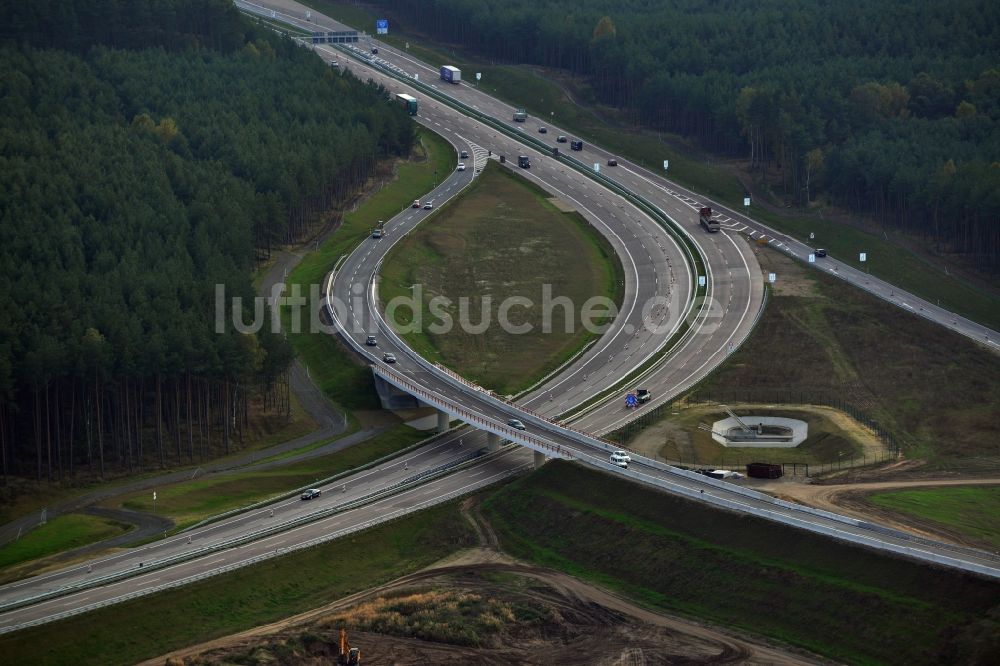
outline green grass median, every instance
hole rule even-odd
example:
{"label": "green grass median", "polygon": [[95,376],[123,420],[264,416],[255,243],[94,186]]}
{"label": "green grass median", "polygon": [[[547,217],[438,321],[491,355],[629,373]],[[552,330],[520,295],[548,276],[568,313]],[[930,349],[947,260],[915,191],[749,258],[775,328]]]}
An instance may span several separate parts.
{"label": "green grass median", "polygon": [[210,476],[158,489],[155,505],[150,491],[135,494],[124,500],[123,507],[133,510],[160,515],[174,521],[178,530],[214,515],[253,504],[354,468],[405,448],[425,438],[426,434],[404,425],[400,425],[384,433],[337,452],[266,470],[249,470]]}
{"label": "green grass median", "polygon": [[[491,162],[465,191],[399,242],[384,260],[378,294],[399,331],[425,358],[445,364],[464,376],[502,394],[514,394],[529,387],[571,358],[599,335],[585,327],[582,314],[589,299],[596,298],[621,306],[624,288],[623,266],[611,246],[583,217],[515,173]],[[610,323],[609,317],[593,318],[595,325]]]}
{"label": "green grass median", "polygon": [[67,664],[104,666],[131,664],[182,647],[282,619],[319,606],[346,595],[381,584],[417,570],[476,542],[471,526],[460,516],[455,502],[423,511],[368,531],[179,588],[151,595],[56,622],[0,636],[0,651],[6,664]]}
{"label": "green grass median", "polygon": [[[349,254],[361,243],[368,239],[372,230],[379,220],[387,221],[409,205],[413,199],[421,198],[451,173],[457,161],[454,149],[442,137],[422,128],[419,133],[419,145],[411,159],[400,163],[395,178],[367,199],[355,210],[345,214],[341,225],[317,250],[307,254],[288,277],[289,291],[297,286],[303,296],[308,296],[311,285],[322,285],[324,278],[341,257]],[[311,378],[332,401],[348,410],[377,409],[379,405],[370,370],[356,360],[333,336],[323,333],[309,333],[307,321],[303,321],[301,332],[289,332],[288,336],[297,355],[309,370]],[[290,317],[286,310],[283,319],[286,330],[290,329]]]}

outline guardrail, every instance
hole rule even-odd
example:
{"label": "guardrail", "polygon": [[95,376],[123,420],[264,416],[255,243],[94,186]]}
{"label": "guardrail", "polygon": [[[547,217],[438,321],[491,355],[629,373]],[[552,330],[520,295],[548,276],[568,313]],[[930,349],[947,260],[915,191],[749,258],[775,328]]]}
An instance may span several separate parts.
{"label": "guardrail", "polygon": [[290,491],[285,492],[267,499],[209,517],[177,532],[181,534],[195,530],[200,527],[237,515],[265,507],[280,501],[293,498],[301,494],[306,489],[330,484],[338,480],[375,467],[389,461],[403,456],[425,446],[429,445],[436,440],[455,433],[462,426],[457,426],[443,432],[434,434],[400,450],[383,456],[363,464]]}
{"label": "guardrail", "polygon": [[401,518],[434,505],[453,500],[476,492],[503,479],[523,472],[532,466],[526,464],[518,467],[512,468],[449,493],[431,498],[358,525],[342,529],[293,546],[266,552],[248,559],[147,589],[137,591],[77,608],[46,616],[46,617],[0,628],[0,634],[3,634],[55,621],[151,594],[182,586],[262,562],[277,556],[312,547],[353,534],[359,533]]}
{"label": "guardrail", "polygon": [[[912,546],[893,543],[871,536],[846,531],[775,510],[752,506],[708,492],[666,482],[661,479],[643,474],[632,468],[623,469],[601,459],[593,459],[589,464],[616,474],[621,474],[638,482],[668,490],[672,493],[712,504],[724,508],[755,516],[845,541],[927,562],[932,562],[994,578],[1000,578],[1000,559],[990,553],[942,543],[873,524],[846,516],[792,503],[711,478],[677,469],[671,470],[679,474],[696,476],[699,482],[707,484],[725,492],[760,496],[753,499],[770,503],[779,508],[824,518],[843,525],[874,532],[913,544]],[[998,561],[998,566],[993,567],[946,555],[930,552],[926,549],[931,546],[960,554],[974,554],[978,557]]]}
{"label": "guardrail", "polygon": [[[654,205],[608,177],[595,172],[571,156],[554,153],[550,146],[408,76],[400,70],[387,67],[357,49],[336,45],[337,49],[453,108],[573,168],[618,194],[658,222],[681,242],[688,255],[694,277],[707,265],[699,248],[684,229]],[[715,502],[730,508],[863,544],[917,557],[918,550],[880,541],[866,536],[842,533],[793,516],[744,505],[721,498],[714,498]],[[418,355],[414,355],[418,362],[435,374],[465,388],[474,388],[485,398],[528,415],[531,421],[561,430],[563,434],[591,448],[598,447],[606,451],[610,447],[621,448],[613,444],[548,420],[534,413],[506,402],[484,391],[452,373],[431,365]],[[456,413],[466,412],[455,403],[397,376],[392,378],[385,368],[375,365],[376,372],[398,387],[425,398],[433,394],[429,401]],[[774,501],[776,506],[795,511],[800,511],[857,527],[862,523],[848,517],[781,502],[769,496],[752,497],[759,501]],[[928,556],[922,558],[993,576],[1000,576],[1000,570],[920,551]],[[704,500],[705,494],[657,479],[643,481],[669,487],[670,491]],[[684,475],[685,471],[646,459],[641,463],[668,473]],[[496,432],[502,426],[477,414],[471,419],[488,425],[484,429]],[[594,459],[591,464],[619,473],[624,471],[603,460]],[[699,292],[708,290],[693,281],[694,288],[687,312],[689,313]],[[714,480],[697,474],[699,483],[711,485]],[[380,319],[380,328],[401,342]],[[527,440],[529,436],[514,430],[514,438]],[[739,487],[726,484],[728,493]],[[740,488],[736,494],[755,492]],[[624,474],[635,474],[625,469]]]}
{"label": "guardrail", "polygon": [[[162,569],[258,540],[303,525],[370,504],[374,501],[397,493],[433,478],[456,471],[474,460],[497,457],[507,452],[502,449],[496,452],[486,453],[474,451],[455,460],[411,476],[396,483],[345,503],[317,511],[243,534],[239,536],[158,560],[140,563],[140,567],[121,570],[30,596],[0,604],[0,614],[70,594],[116,582]],[[0,634],[5,630],[0,627]]]}

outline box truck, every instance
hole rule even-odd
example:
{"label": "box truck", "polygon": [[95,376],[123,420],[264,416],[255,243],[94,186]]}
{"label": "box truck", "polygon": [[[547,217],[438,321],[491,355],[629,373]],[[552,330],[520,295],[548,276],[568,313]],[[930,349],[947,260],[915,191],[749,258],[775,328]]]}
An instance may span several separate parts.
{"label": "box truck", "polygon": [[404,107],[410,115],[417,115],[418,107],[417,99],[407,94],[397,94],[395,98],[398,104]]}
{"label": "box truck", "polygon": [[447,65],[441,67],[440,72],[440,78],[444,81],[455,84],[461,83],[461,70],[456,67]]}

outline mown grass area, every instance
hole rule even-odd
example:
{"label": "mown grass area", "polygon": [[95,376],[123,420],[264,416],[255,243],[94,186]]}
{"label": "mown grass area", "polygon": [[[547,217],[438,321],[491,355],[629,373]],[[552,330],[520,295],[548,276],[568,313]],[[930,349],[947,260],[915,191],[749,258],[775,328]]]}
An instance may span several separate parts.
{"label": "mown grass area", "polygon": [[1000,584],[949,570],[940,570],[858,548],[751,517],[716,510],[569,463],[554,460],[532,475],[492,493],[483,506],[506,552],[605,585],[654,608],[728,626],[798,646],[839,661],[889,664],[988,663],[1000,653]]}
{"label": "mown grass area", "polygon": [[[419,143],[412,158],[399,164],[395,178],[351,212],[345,214],[342,224],[317,250],[306,255],[288,277],[289,291],[297,285],[302,295],[308,296],[312,285],[318,285],[317,293],[321,293],[325,276],[342,256],[349,254],[358,244],[368,239],[372,229],[379,220],[387,221],[409,205],[413,199],[420,198],[453,170],[457,161],[455,151],[443,138],[422,128],[419,132]],[[379,405],[370,369],[355,361],[355,357],[328,333],[310,333],[308,321],[303,321],[300,332],[289,332],[288,336],[297,355],[310,372],[311,378],[330,399],[347,410],[378,409]],[[290,330],[290,317],[287,311],[283,315],[285,329]]]}
{"label": "mown grass area", "polygon": [[809,270],[776,251],[761,249],[758,255],[765,272],[777,273],[774,294],[752,338],[699,387],[698,394],[722,401],[785,402],[814,402],[842,399],[853,403],[895,436],[907,457],[922,457],[939,466],[997,467],[1000,463],[1000,389],[1000,358],[965,338],[843,284],[840,280]]}
{"label": "mown grass area", "polygon": [[875,493],[867,496],[867,500],[878,506],[937,522],[953,530],[990,543],[1000,548],[1000,486],[967,486],[957,487],[949,486],[932,488],[918,488],[907,490],[897,490]]}
{"label": "mown grass area", "polygon": [[[512,395],[530,386],[570,358],[596,336],[582,325],[581,311],[585,302],[596,295],[621,305],[624,279],[621,264],[610,244],[577,213],[562,212],[550,200],[548,194],[503,167],[490,163],[462,195],[430,218],[393,248],[383,264],[378,296],[398,329],[420,353],[499,393]],[[574,311],[569,316],[563,306],[550,307],[551,316],[547,318],[543,285],[550,285],[549,302],[568,297]],[[412,285],[420,285],[420,312],[412,311],[417,292]],[[503,304],[513,298],[527,299],[506,311]],[[503,326],[499,316],[505,313],[511,326]],[[395,309],[394,300],[408,304]],[[442,299],[440,309],[432,301]]]}
{"label": "mown grass area", "polygon": [[448,503],[362,533],[173,590],[119,604],[60,621],[0,636],[0,652],[8,664],[61,664],[94,665],[131,664],[182,647],[275,621],[314,608],[346,595],[378,585],[428,565],[457,550],[477,543],[473,530],[458,512],[457,503]]}
{"label": "mown grass area", "polygon": [[84,514],[67,514],[58,516],[14,541],[0,547],[0,569],[79,547],[97,541],[114,537],[129,531],[133,526],[105,518]]}
{"label": "mown grass area", "polygon": [[[512,105],[526,108],[531,115],[543,118],[657,173],[661,173],[663,160],[670,161],[669,179],[741,211],[745,189],[726,167],[715,166],[697,151],[684,148],[686,142],[681,138],[641,129],[610,124],[594,112],[596,105],[586,86],[575,81],[577,99],[571,98],[563,87],[528,66],[518,65],[492,65],[480,61],[475,55],[457,51],[449,45],[431,42],[426,36],[407,31],[404,26],[392,25],[392,33],[378,38],[402,50],[409,43],[408,53],[434,66],[450,64],[460,67],[468,84],[473,85],[475,72],[482,72],[481,88]],[[827,248],[833,257],[860,268],[859,252],[867,252],[867,267],[873,274],[919,296],[996,329],[1000,329],[1000,297],[982,290],[930,263],[876,231],[870,233],[810,213],[794,212],[780,216],[754,203],[750,211],[751,216],[784,233],[806,240],[811,232],[816,233],[815,246]],[[320,0],[310,0],[307,4],[345,23],[371,32],[376,16],[362,7]]]}
{"label": "mown grass area", "polygon": [[267,499],[309,484],[313,482],[354,468],[407,447],[427,437],[424,433],[404,425],[399,425],[391,430],[338,452],[267,470],[251,470],[209,476],[157,489],[157,499],[154,506],[151,492],[145,491],[126,497],[122,504],[125,508],[148,513],[155,513],[173,520],[177,530],[214,515]]}
{"label": "mown grass area", "polygon": [[[0,484],[0,524],[6,523],[26,514],[37,512],[66,500],[99,489],[113,489],[142,479],[161,475],[166,471],[158,466],[158,461],[149,460],[145,471],[129,473],[124,471],[103,480],[98,477],[96,461],[93,470],[78,465],[73,474],[54,481],[39,481],[22,477],[9,476],[4,484]],[[262,449],[303,436],[316,428],[316,424],[301,406],[293,392],[290,396],[291,418],[287,419],[280,413],[261,413],[251,408],[250,423],[246,433],[244,447],[233,451],[230,456],[218,455],[211,459],[217,461],[244,455],[249,451]],[[171,466],[170,470],[194,469],[205,462],[199,458],[196,462]],[[147,441],[152,441],[156,434],[151,429],[146,435]],[[218,442],[221,436],[217,433],[213,433],[212,438]],[[174,462],[175,458],[168,454],[167,463]]]}
{"label": "mown grass area", "polygon": [[[751,206],[751,216],[785,233],[803,240],[808,239],[811,232],[816,238],[809,242],[815,247],[822,247],[828,250],[830,256],[861,270],[867,269],[871,274],[925,299],[994,329],[1000,329],[1000,298],[977,288],[921,258],[909,250],[882,236],[816,216],[807,217],[780,216],[756,206]],[[859,256],[863,251],[866,255],[866,262],[862,263]]]}
{"label": "mown grass area", "polygon": [[688,407],[678,405],[671,411],[678,411],[678,415],[671,414],[670,422],[675,427],[645,428],[633,436],[625,438],[623,444],[639,451],[652,453],[662,459],[693,466],[710,465],[724,467],[740,467],[751,462],[825,464],[861,460],[876,453],[884,454],[875,436],[866,436],[865,441],[859,440],[859,428],[843,427],[851,421],[846,414],[838,413],[820,408],[808,409],[784,408],[768,406],[729,405],[741,416],[751,415],[790,418],[804,421],[808,427],[808,435],[805,441],[793,448],[743,447],[726,447],[713,440],[710,431],[698,428],[701,423],[712,424],[717,421],[728,418],[728,414],[716,406],[693,405]]}

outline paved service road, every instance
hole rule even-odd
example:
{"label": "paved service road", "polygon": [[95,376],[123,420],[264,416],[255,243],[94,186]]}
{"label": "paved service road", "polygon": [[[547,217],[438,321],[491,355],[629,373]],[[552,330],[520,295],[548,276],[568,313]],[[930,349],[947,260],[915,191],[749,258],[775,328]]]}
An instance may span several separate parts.
{"label": "paved service road", "polygon": [[[394,351],[400,360],[393,367],[400,377],[501,423],[513,415],[524,420],[531,435],[548,441],[571,457],[596,467],[625,474],[631,479],[733,509],[766,515],[810,529],[874,544],[892,544],[919,557],[924,553],[968,562],[1000,572],[1000,561],[991,554],[930,542],[872,525],[777,502],[773,498],[637,457],[627,472],[609,469],[608,445],[545,421],[614,384],[625,373],[653,355],[691,312],[686,305],[694,287],[679,245],[652,220],[581,174],[431,99],[421,97],[420,119],[461,149],[469,149],[480,166],[486,150],[508,155],[530,154],[533,168],[524,174],[576,208],[611,241],[626,267],[625,306],[609,331],[593,347],[521,402],[533,412],[525,412],[429,370],[380,320],[376,276],[379,262],[393,242],[430,212],[410,208],[386,223],[387,236],[368,240],[339,266],[329,294],[344,302],[337,314],[360,353],[372,353],[362,342],[373,325],[381,340],[369,360],[378,364],[384,351]],[[465,431],[446,435],[408,455],[338,481],[315,500],[290,499],[136,549],[1,587],[0,604],[26,599],[98,577],[156,567],[152,571],[117,582],[0,613],[0,632],[28,622],[46,621],[130,594],[140,594],[290,549],[485,485],[524,467],[532,454],[516,447],[390,497],[236,546],[162,568],[157,564],[211,545],[217,546],[330,507],[343,505],[428,471],[468,459],[472,451],[486,445],[486,433]],[[691,320],[691,331],[678,345],[668,361],[642,382],[664,397],[696,382],[748,336],[763,298],[760,271],[743,237],[736,233],[702,234],[695,223],[694,203],[671,185],[621,161],[613,176],[669,213],[699,244],[706,259],[712,316]],[[595,433],[618,426],[626,417],[617,396],[590,411],[578,424]],[[464,85],[448,91],[497,118],[504,118],[509,108]],[[476,168],[451,174],[428,197],[440,205],[475,177]],[[361,75],[381,81],[393,92],[407,90],[403,85],[337,53],[337,60]],[[380,45],[390,62],[422,66]],[[656,296],[666,300],[663,308],[646,310],[645,303]],[[582,159],[599,158],[603,153],[587,146]],[[315,22],[334,30],[337,26],[314,13]],[[436,71],[423,69],[420,78],[436,77]],[[281,1],[279,9],[295,6]]]}

